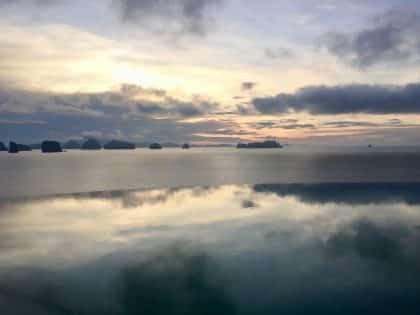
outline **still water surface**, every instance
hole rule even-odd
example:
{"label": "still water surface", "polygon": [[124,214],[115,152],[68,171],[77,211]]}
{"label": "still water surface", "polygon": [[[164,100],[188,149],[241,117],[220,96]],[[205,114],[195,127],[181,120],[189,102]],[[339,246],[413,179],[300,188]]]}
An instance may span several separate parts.
{"label": "still water surface", "polygon": [[362,147],[335,148],[331,147],[318,148],[295,147],[291,146],[280,150],[237,150],[233,148],[209,149],[194,148],[190,150],[170,149],[155,151],[144,149],[132,151],[97,151],[93,152],[71,151],[61,154],[44,155],[37,151],[12,155],[0,152],[0,197],[31,196],[94,191],[199,186],[209,186],[229,184],[286,183],[352,182],[420,182],[420,149],[415,147],[408,148],[376,147],[369,149]]}
{"label": "still water surface", "polygon": [[211,187],[100,192],[24,198],[2,199],[0,205],[0,314],[83,314],[90,315],[179,314],[420,314],[420,183],[351,183],[303,184],[227,185]]}

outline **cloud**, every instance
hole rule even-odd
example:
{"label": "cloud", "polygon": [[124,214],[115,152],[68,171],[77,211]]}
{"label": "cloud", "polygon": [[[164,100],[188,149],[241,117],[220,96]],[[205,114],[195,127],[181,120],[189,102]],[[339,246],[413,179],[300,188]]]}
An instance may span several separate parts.
{"label": "cloud", "polygon": [[44,124],[48,123],[46,121],[38,120],[16,120],[0,119],[0,124],[6,124],[17,125],[34,124]]}
{"label": "cloud", "polygon": [[254,89],[257,84],[256,82],[246,81],[248,82],[243,82],[241,83],[241,87],[243,91],[248,91]]}
{"label": "cloud", "polygon": [[294,52],[290,49],[281,47],[277,48],[265,48],[264,51],[264,56],[270,59],[282,59],[289,58],[294,56]]}
{"label": "cloud", "polygon": [[0,6],[5,5],[25,4],[41,5],[42,6],[56,4],[61,3],[65,3],[65,1],[61,0],[0,0]]}
{"label": "cloud", "polygon": [[161,32],[169,32],[186,33],[197,35],[204,35],[207,31],[209,19],[207,12],[209,8],[216,7],[221,4],[223,0],[134,0],[115,0],[121,11],[121,17],[124,22],[128,22],[141,23],[142,25]]}
{"label": "cloud", "polygon": [[[112,4],[110,8],[114,13],[119,15],[121,22],[125,22],[137,24],[146,29],[154,31],[157,33],[167,33],[180,35],[187,34],[202,36],[206,34],[212,24],[212,16],[210,11],[218,8],[223,4],[224,0],[110,0]],[[20,7],[27,5],[44,7],[54,5],[67,4],[66,0],[0,0],[0,6],[13,7]]]}
{"label": "cloud", "polygon": [[63,93],[43,92],[0,88],[0,134],[3,141],[14,139],[27,142],[33,142],[48,138],[62,140],[89,135],[94,135],[103,139],[116,138],[124,138],[136,141],[192,141],[194,133],[202,133],[208,130],[215,130],[226,128],[226,122],[202,121],[189,123],[180,121],[185,118],[198,117],[202,118],[218,109],[218,104],[194,95],[190,100],[182,100],[161,89],[145,88],[136,85],[122,84],[120,88],[102,92],[92,93]]}
{"label": "cloud", "polygon": [[295,94],[287,94],[283,93],[275,96],[257,98],[253,99],[252,104],[258,112],[266,114],[275,114],[291,112],[307,112],[313,114],[340,114],[359,113],[380,114],[403,113],[420,113],[420,83],[401,86],[367,85],[361,84],[333,86],[332,87],[322,86],[311,86],[299,89]]}
{"label": "cloud", "polygon": [[380,125],[372,122],[360,121],[331,121],[323,124],[323,126],[337,128],[359,127],[372,127],[383,126],[383,124]]}
{"label": "cloud", "polygon": [[[219,121],[208,121],[186,122],[181,121],[176,118],[154,118],[150,116],[133,115],[126,112],[119,114],[109,114],[98,116],[68,114],[59,112],[55,113],[2,113],[2,119],[6,122],[0,121],[0,141],[7,142],[10,140],[16,140],[23,143],[36,143],[46,139],[53,139],[61,141],[84,137],[96,137],[101,140],[120,139],[136,142],[143,142],[148,143],[156,141],[161,142],[174,142],[179,143],[189,141],[202,141],[217,142],[221,139],[216,139],[211,136],[208,137],[203,134],[212,130],[219,130],[229,126],[227,123]],[[19,121],[22,123],[16,124],[10,124],[9,121]],[[34,124],[33,121],[42,121],[46,123],[40,124]],[[201,137],[196,135],[201,133]]]}
{"label": "cloud", "polygon": [[249,123],[248,125],[252,128],[254,128],[258,130],[269,129],[282,129],[286,130],[303,129],[314,129],[317,127],[313,124],[305,123],[296,123],[299,121],[295,119],[281,119],[283,120],[269,121],[263,121],[255,123]]}
{"label": "cloud", "polygon": [[82,116],[93,116],[116,115],[127,114],[141,116],[154,116],[156,115],[168,117],[188,117],[202,115],[209,113],[217,109],[219,105],[217,103],[209,101],[198,96],[194,96],[189,100],[182,100],[170,95],[165,91],[161,89],[145,88],[141,86],[129,84],[122,84],[119,89],[112,90],[94,93],[57,93],[30,91],[26,90],[10,89],[0,87],[0,112],[21,113],[53,113],[70,114]]}
{"label": "cloud", "polygon": [[209,102],[200,102],[196,104],[191,103],[187,102],[175,101],[171,103],[171,107],[154,103],[149,103],[145,102],[135,104],[140,114],[157,115],[161,115],[183,117],[189,117],[203,115],[217,108],[217,104]]}
{"label": "cloud", "polygon": [[363,127],[390,127],[395,128],[402,127],[400,128],[415,127],[419,127],[420,125],[418,124],[408,123],[404,123],[399,119],[390,119],[390,120],[380,123],[371,122],[367,121],[353,121],[349,120],[339,121],[332,121],[326,122],[322,124],[324,127],[339,128]]}
{"label": "cloud", "polygon": [[412,10],[394,9],[374,19],[370,26],[364,29],[354,33],[348,33],[332,32],[326,35],[322,44],[329,52],[356,67],[361,68],[367,68],[379,63],[399,63],[413,61],[418,62],[420,58],[420,38],[418,35],[420,31],[420,17],[417,12]]}

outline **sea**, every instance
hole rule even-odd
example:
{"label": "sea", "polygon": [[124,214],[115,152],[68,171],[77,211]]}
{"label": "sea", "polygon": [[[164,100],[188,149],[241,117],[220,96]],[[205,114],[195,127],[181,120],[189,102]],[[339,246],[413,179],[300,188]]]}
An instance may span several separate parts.
{"label": "sea", "polygon": [[336,147],[288,146],[283,149],[240,150],[233,148],[207,148],[119,151],[73,151],[57,154],[43,154],[38,151],[24,152],[14,155],[0,152],[0,314],[12,315],[71,314],[83,315],[194,314],[420,314],[420,147]]}

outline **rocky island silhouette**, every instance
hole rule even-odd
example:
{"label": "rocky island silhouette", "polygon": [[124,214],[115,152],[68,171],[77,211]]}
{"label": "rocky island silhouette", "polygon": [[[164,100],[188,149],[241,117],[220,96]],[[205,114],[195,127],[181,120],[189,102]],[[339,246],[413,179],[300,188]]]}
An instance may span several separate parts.
{"label": "rocky island silhouette", "polygon": [[107,143],[104,145],[104,149],[109,150],[133,150],[136,148],[135,144],[130,142],[118,140],[111,140],[111,141]]}
{"label": "rocky island silhouette", "polygon": [[162,145],[158,143],[154,143],[150,144],[149,148],[152,150],[158,150],[162,149]]}
{"label": "rocky island silhouette", "polygon": [[98,140],[93,138],[90,138],[83,143],[81,147],[82,150],[101,150],[102,148],[102,146]]}
{"label": "rocky island silhouette", "polygon": [[258,142],[242,143],[238,143],[237,148],[240,149],[255,149],[274,148],[282,148],[283,146],[279,143],[277,141],[271,140],[267,140],[269,141]]}
{"label": "rocky island silhouette", "polygon": [[41,151],[44,153],[58,153],[63,152],[63,151],[59,142],[55,141],[51,141],[47,140],[48,141],[43,141],[41,145]]}

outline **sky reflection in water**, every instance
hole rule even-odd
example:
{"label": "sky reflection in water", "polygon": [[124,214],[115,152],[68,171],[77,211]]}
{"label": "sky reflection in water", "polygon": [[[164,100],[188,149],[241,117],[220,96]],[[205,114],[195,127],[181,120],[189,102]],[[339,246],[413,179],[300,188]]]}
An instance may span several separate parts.
{"label": "sky reflection in water", "polygon": [[280,185],[226,186],[205,188],[93,193],[32,199],[4,200],[0,202],[0,314],[7,314],[174,314],[309,314],[419,314],[420,307],[420,184],[312,184],[308,185]]}

